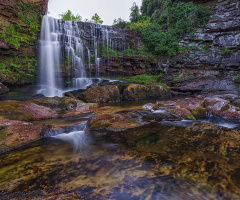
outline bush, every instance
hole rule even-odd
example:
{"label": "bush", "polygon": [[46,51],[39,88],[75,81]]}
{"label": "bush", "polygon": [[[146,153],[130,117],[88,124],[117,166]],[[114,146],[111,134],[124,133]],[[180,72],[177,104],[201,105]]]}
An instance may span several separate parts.
{"label": "bush", "polygon": [[234,77],[234,81],[240,83],[240,75],[238,75]]}
{"label": "bush", "polygon": [[138,17],[138,21],[130,25],[130,29],[135,30],[141,37],[148,51],[154,54],[162,56],[175,56],[179,51],[179,39],[184,36],[184,34],[188,33],[192,36],[195,32],[197,27],[201,26],[205,26],[212,12],[210,9],[204,8],[200,5],[197,5],[191,2],[174,2],[173,4],[171,0],[144,0],[141,7],[142,15]]}

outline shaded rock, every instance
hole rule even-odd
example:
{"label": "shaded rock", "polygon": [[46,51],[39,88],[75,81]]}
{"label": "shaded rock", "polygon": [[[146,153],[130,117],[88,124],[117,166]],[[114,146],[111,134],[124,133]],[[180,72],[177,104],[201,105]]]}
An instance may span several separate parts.
{"label": "shaded rock", "polygon": [[1,83],[0,84],[0,95],[6,93],[8,93],[10,90],[5,86]]}
{"label": "shaded rock", "polygon": [[158,85],[145,85],[135,84],[131,84],[124,90],[123,95],[123,100],[128,100],[130,101],[148,99],[159,99],[164,98],[171,97],[171,95],[170,88]]}
{"label": "shaded rock", "polygon": [[57,116],[56,112],[52,110],[49,108],[35,104],[31,102],[25,101],[27,102],[16,101],[10,100],[6,100],[8,101],[4,101],[0,102],[0,115],[2,118],[14,120],[22,120],[26,121],[33,120],[39,120],[44,119],[53,118]]}
{"label": "shaded rock", "polygon": [[237,93],[238,91],[238,89],[232,80],[225,78],[226,79],[218,78],[217,78],[213,76],[208,76],[204,77],[198,77],[183,79],[185,80],[176,81],[172,83],[173,87],[171,89],[174,91],[179,92],[190,93],[194,94],[202,92],[211,92],[220,93],[227,92],[231,91]]}
{"label": "shaded rock", "polygon": [[104,86],[98,86],[92,87],[88,89],[83,93],[79,96],[79,98],[87,102],[92,103],[99,103],[113,101],[119,101],[120,99],[120,93],[118,87],[115,85],[108,85]]}

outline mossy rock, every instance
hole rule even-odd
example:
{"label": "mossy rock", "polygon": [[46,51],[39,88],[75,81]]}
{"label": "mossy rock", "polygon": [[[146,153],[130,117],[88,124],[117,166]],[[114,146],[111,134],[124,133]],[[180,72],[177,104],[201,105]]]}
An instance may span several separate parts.
{"label": "mossy rock", "polygon": [[170,88],[158,85],[145,85],[135,84],[131,84],[124,90],[123,95],[123,99],[126,100],[132,101],[133,100],[140,100],[151,99],[155,99],[170,98],[171,96]]}
{"label": "mossy rock", "polygon": [[198,107],[195,109],[191,110],[191,114],[192,113],[194,117],[199,118],[205,117],[206,115],[207,109],[202,107],[201,105],[200,107]]}
{"label": "mossy rock", "polygon": [[7,101],[1,101],[0,104],[0,116],[5,119],[16,120],[27,121],[44,119],[53,118],[57,116],[57,115],[54,111],[49,108],[35,104],[34,103],[25,101],[25,102],[9,100],[5,100]]}
{"label": "mossy rock", "polygon": [[102,103],[112,101],[120,101],[120,93],[118,87],[119,86],[113,85],[108,85],[104,86],[98,86],[92,87],[88,89],[80,95],[77,97],[79,98],[86,102],[91,103]]}

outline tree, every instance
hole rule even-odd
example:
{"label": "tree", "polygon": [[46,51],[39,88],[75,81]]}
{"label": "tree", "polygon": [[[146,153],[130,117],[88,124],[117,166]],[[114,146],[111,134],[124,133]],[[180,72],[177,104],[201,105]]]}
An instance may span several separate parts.
{"label": "tree", "polygon": [[125,28],[128,24],[129,26],[129,22],[125,21],[123,20],[125,19],[117,18],[119,19],[114,19],[113,24],[114,26],[120,28]]}
{"label": "tree", "polygon": [[92,16],[92,22],[96,24],[102,24],[103,23],[103,19],[102,21],[101,19],[97,13],[96,12],[94,16]]}
{"label": "tree", "polygon": [[82,17],[79,15],[77,14],[75,17],[73,14],[69,9],[68,11],[59,15],[60,16],[62,20],[67,21],[74,21],[81,22],[82,21]]}
{"label": "tree", "polygon": [[133,24],[134,23],[138,22],[138,20],[140,16],[140,12],[139,8],[136,4],[135,2],[134,2],[131,8],[130,20]]}

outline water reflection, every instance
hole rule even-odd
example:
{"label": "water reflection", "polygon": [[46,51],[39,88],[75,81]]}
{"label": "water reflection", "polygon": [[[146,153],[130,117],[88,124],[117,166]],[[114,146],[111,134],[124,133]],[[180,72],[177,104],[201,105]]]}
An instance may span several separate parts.
{"label": "water reflection", "polygon": [[[137,138],[131,147],[117,145],[106,140],[107,132],[91,132],[92,139],[88,132],[78,131],[60,134],[54,137],[43,139],[35,143],[0,156],[0,199],[45,199],[51,196],[56,199],[63,194],[72,195],[72,199],[77,198],[94,199],[115,199],[119,200],[136,199],[142,200],[169,199],[191,200],[200,199],[239,199],[240,178],[239,174],[239,142],[225,137],[219,133],[215,133],[211,126],[198,122],[198,130],[193,126],[190,121],[182,122],[164,122],[153,124],[123,132],[111,133],[114,139],[121,135],[126,136],[125,141],[130,141],[132,136],[137,133]],[[204,128],[204,133],[199,129]]]}

